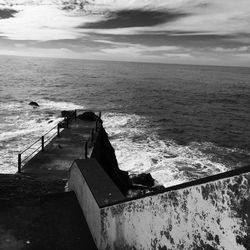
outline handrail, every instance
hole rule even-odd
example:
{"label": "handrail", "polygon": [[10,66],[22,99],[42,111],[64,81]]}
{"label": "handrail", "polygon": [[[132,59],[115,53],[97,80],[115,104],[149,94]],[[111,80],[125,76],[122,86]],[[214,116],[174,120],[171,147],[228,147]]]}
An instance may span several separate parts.
{"label": "handrail", "polygon": [[44,143],[48,142],[50,139],[54,137],[57,133],[55,133],[48,138],[46,139],[48,140],[44,141]]}
{"label": "handrail", "polygon": [[[25,149],[18,154],[18,172],[21,172],[22,162],[24,162],[33,155],[41,148],[42,148],[42,152],[45,144],[54,137],[57,133],[59,137],[60,127],[61,129],[60,125],[62,121],[60,121],[57,125],[53,127],[48,131],[44,134],[38,139]],[[31,149],[34,150],[27,156],[23,159],[21,159],[22,154],[23,154],[30,149],[36,144],[39,142],[40,140],[41,142],[41,144],[37,147],[35,149]],[[52,130],[57,129],[57,132],[54,133],[45,140],[44,141],[44,137],[50,133]]]}
{"label": "handrail", "polygon": [[24,162],[25,161],[32,156],[35,152],[39,150],[42,146],[39,146],[39,147],[35,149],[32,153],[22,160]]}
{"label": "handrail", "polygon": [[45,133],[44,136],[46,135],[54,129],[57,128],[57,127],[60,122],[58,124]]}
{"label": "handrail", "polygon": [[[41,140],[41,137],[38,138],[40,139],[38,139],[34,142],[28,147],[24,150],[19,153],[22,154],[32,147],[34,145]],[[57,127],[59,123],[60,125],[60,121],[58,124],[51,129],[44,134],[43,136],[45,136],[46,135],[54,129],[57,128]]]}
{"label": "handrail", "polygon": [[[77,115],[77,111],[87,111],[89,110],[79,109],[75,109],[74,112],[74,117],[64,117],[64,119],[58,123],[57,124],[57,125],[53,127],[48,131],[44,134],[38,139],[25,149],[18,154],[18,170],[19,174],[21,171],[23,161],[24,162],[32,156],[41,148],[42,151],[44,151],[45,144],[47,145],[48,142],[57,135],[58,136],[60,136],[60,128],[64,128],[63,126],[59,126],[66,122],[66,127],[68,127],[70,121],[71,121],[75,118],[76,120]],[[98,118],[96,122],[96,126],[95,131],[92,128],[90,138],[87,138],[89,139],[82,141],[85,142],[85,148],[89,147],[88,146],[88,142],[93,143],[94,139],[94,132],[97,131],[97,124],[99,120],[101,117],[101,112],[99,112]],[[22,158],[22,154],[32,148],[33,151],[27,156],[23,159]],[[55,129],[58,131],[54,133],[45,140],[45,136],[49,134],[50,132],[54,130]],[[37,147],[34,150],[32,147],[39,142],[40,140],[41,142],[41,144]],[[87,159],[87,150],[85,150],[85,156]]]}
{"label": "handrail", "polygon": [[24,150],[21,152],[19,153],[22,154],[32,147],[34,145],[39,141],[40,141],[40,138],[38,139],[28,147]]}

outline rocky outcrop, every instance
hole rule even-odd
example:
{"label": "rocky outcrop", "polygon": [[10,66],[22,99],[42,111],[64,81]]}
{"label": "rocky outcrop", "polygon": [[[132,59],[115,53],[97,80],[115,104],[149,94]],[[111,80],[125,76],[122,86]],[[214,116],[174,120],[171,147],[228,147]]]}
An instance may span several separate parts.
{"label": "rocky outcrop", "polygon": [[164,186],[156,184],[156,183],[155,179],[150,175],[152,174],[141,173],[143,174],[134,175],[130,175],[131,184],[132,184],[127,194],[128,199],[129,198],[141,196],[152,192],[162,191],[166,188]]}
{"label": "rocky outcrop", "polygon": [[129,174],[127,171],[123,171],[119,169],[118,163],[116,158],[115,151],[110,142],[107,134],[104,128],[101,126],[90,158],[95,158],[113,181],[124,195],[128,197],[133,197],[143,195],[147,193],[162,190],[165,188],[163,186],[155,185],[155,181],[151,175],[152,174],[141,173],[143,174],[129,176]]}
{"label": "rocky outcrop", "polygon": [[93,112],[84,112],[84,113],[77,116],[77,118],[82,120],[89,121],[95,121],[100,118]]}
{"label": "rocky outcrop", "polygon": [[39,104],[36,102],[32,101],[28,104],[31,106],[35,107],[39,107]]}
{"label": "rocky outcrop", "polygon": [[132,184],[135,185],[141,185],[147,187],[153,187],[155,185],[155,181],[151,175],[151,174],[142,173],[142,174],[131,176],[130,176]]}
{"label": "rocky outcrop", "polygon": [[92,152],[91,157],[96,159],[105,171],[117,186],[124,195],[126,195],[131,186],[131,183],[128,172],[120,170],[118,166],[118,163],[116,157],[115,152],[110,142],[107,134],[103,127],[101,126],[99,130],[98,136],[96,140],[95,145]]}
{"label": "rocky outcrop", "polygon": [[63,110],[62,112],[61,110],[61,115],[62,117],[66,117],[70,119],[76,118],[75,117],[75,111],[69,110]]}

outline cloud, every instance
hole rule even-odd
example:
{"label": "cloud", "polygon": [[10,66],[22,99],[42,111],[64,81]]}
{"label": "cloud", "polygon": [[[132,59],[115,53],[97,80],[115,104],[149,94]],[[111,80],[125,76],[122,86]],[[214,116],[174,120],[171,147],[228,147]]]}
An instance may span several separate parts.
{"label": "cloud", "polygon": [[1,53],[14,53],[58,57],[91,58],[96,59],[146,61],[183,63],[236,64],[250,65],[249,55],[250,33],[250,17],[249,13],[250,5],[250,0],[171,0],[165,1],[157,0],[46,0],[0,0],[0,41]]}
{"label": "cloud", "polygon": [[100,50],[103,53],[107,55],[113,55],[115,59],[116,58],[121,58],[121,56],[124,58],[130,58],[135,60],[137,58],[152,58],[152,57],[159,60],[158,61],[164,60],[164,57],[168,56],[169,57],[176,57],[176,56],[180,57],[184,57],[184,52],[188,53],[187,49],[175,46],[147,46],[139,44],[124,43],[108,41],[104,40],[95,40],[95,42],[98,42],[102,44],[106,44],[110,46],[108,48],[104,48]]}
{"label": "cloud", "polygon": [[7,9],[0,9],[0,19],[7,19],[15,16],[13,15],[17,13],[17,11],[13,9],[9,9],[5,8]]}
{"label": "cloud", "polygon": [[246,52],[250,50],[250,46],[241,46],[241,47],[225,48],[221,47],[217,47],[213,49],[212,50],[216,52],[230,53],[239,52]]}
{"label": "cloud", "polygon": [[82,18],[78,17],[70,16],[65,15],[64,12],[52,5],[43,5],[41,6],[32,5],[23,7],[22,5],[22,10],[13,18],[1,20],[0,27],[0,31],[3,35],[9,39],[14,40],[30,40],[45,41],[49,40],[70,39],[76,39],[79,37],[83,37],[84,35],[79,33],[74,27],[78,25],[82,22]]}
{"label": "cloud", "polygon": [[144,27],[148,26],[149,27],[154,26],[175,20],[182,17],[187,14],[182,13],[166,11],[147,10],[141,9],[132,9],[128,10],[121,10],[116,12],[112,12],[107,15],[109,16],[104,19],[98,22],[90,23],[86,23],[79,28],[96,29],[114,29],[118,28],[139,27]]}

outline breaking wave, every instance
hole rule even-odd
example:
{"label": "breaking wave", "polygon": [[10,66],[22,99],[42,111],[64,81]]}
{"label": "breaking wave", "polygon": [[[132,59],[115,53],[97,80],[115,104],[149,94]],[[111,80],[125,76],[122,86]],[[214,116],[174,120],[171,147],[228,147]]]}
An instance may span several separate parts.
{"label": "breaking wave", "polygon": [[65,102],[59,102],[42,99],[36,101],[40,104],[38,108],[34,108],[27,104],[30,102],[18,102],[0,103],[0,111],[2,119],[0,137],[0,149],[1,153],[0,160],[0,165],[1,173],[15,173],[17,170],[17,156],[19,152],[23,150],[45,133],[52,128],[55,127],[58,122],[62,120],[60,116],[60,110],[66,110],[81,109],[84,107],[73,103]]}
{"label": "breaking wave", "polygon": [[[197,142],[192,142],[187,145],[180,145],[173,140],[161,140],[157,133],[149,129],[147,118],[136,115],[130,115],[118,113],[108,113],[103,115],[104,125],[110,137],[113,146],[115,150],[119,166],[123,170],[129,171],[132,174],[147,173],[151,173],[158,183],[164,185],[165,187],[175,185],[195,179],[223,172],[235,167],[235,163],[231,160],[225,162],[225,156],[229,157],[231,153],[240,153],[240,149],[232,149],[219,147],[212,143],[208,142],[199,143]],[[241,152],[246,154],[250,157],[250,152]]]}

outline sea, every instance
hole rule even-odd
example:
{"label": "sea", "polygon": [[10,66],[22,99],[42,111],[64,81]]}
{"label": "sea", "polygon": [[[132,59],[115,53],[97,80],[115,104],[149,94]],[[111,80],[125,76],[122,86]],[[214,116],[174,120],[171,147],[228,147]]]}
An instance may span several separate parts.
{"label": "sea", "polygon": [[[5,56],[0,56],[0,173],[15,173],[17,169],[17,155],[60,121],[61,110],[70,110],[79,109],[101,111],[104,126],[115,150],[120,169],[128,171],[130,174],[149,173],[161,184],[166,187],[227,171],[239,167],[250,165],[250,68],[234,67],[181,65],[122,62],[92,61],[88,60],[57,59]],[[34,108],[28,104],[32,101],[38,102],[39,108]]]}

